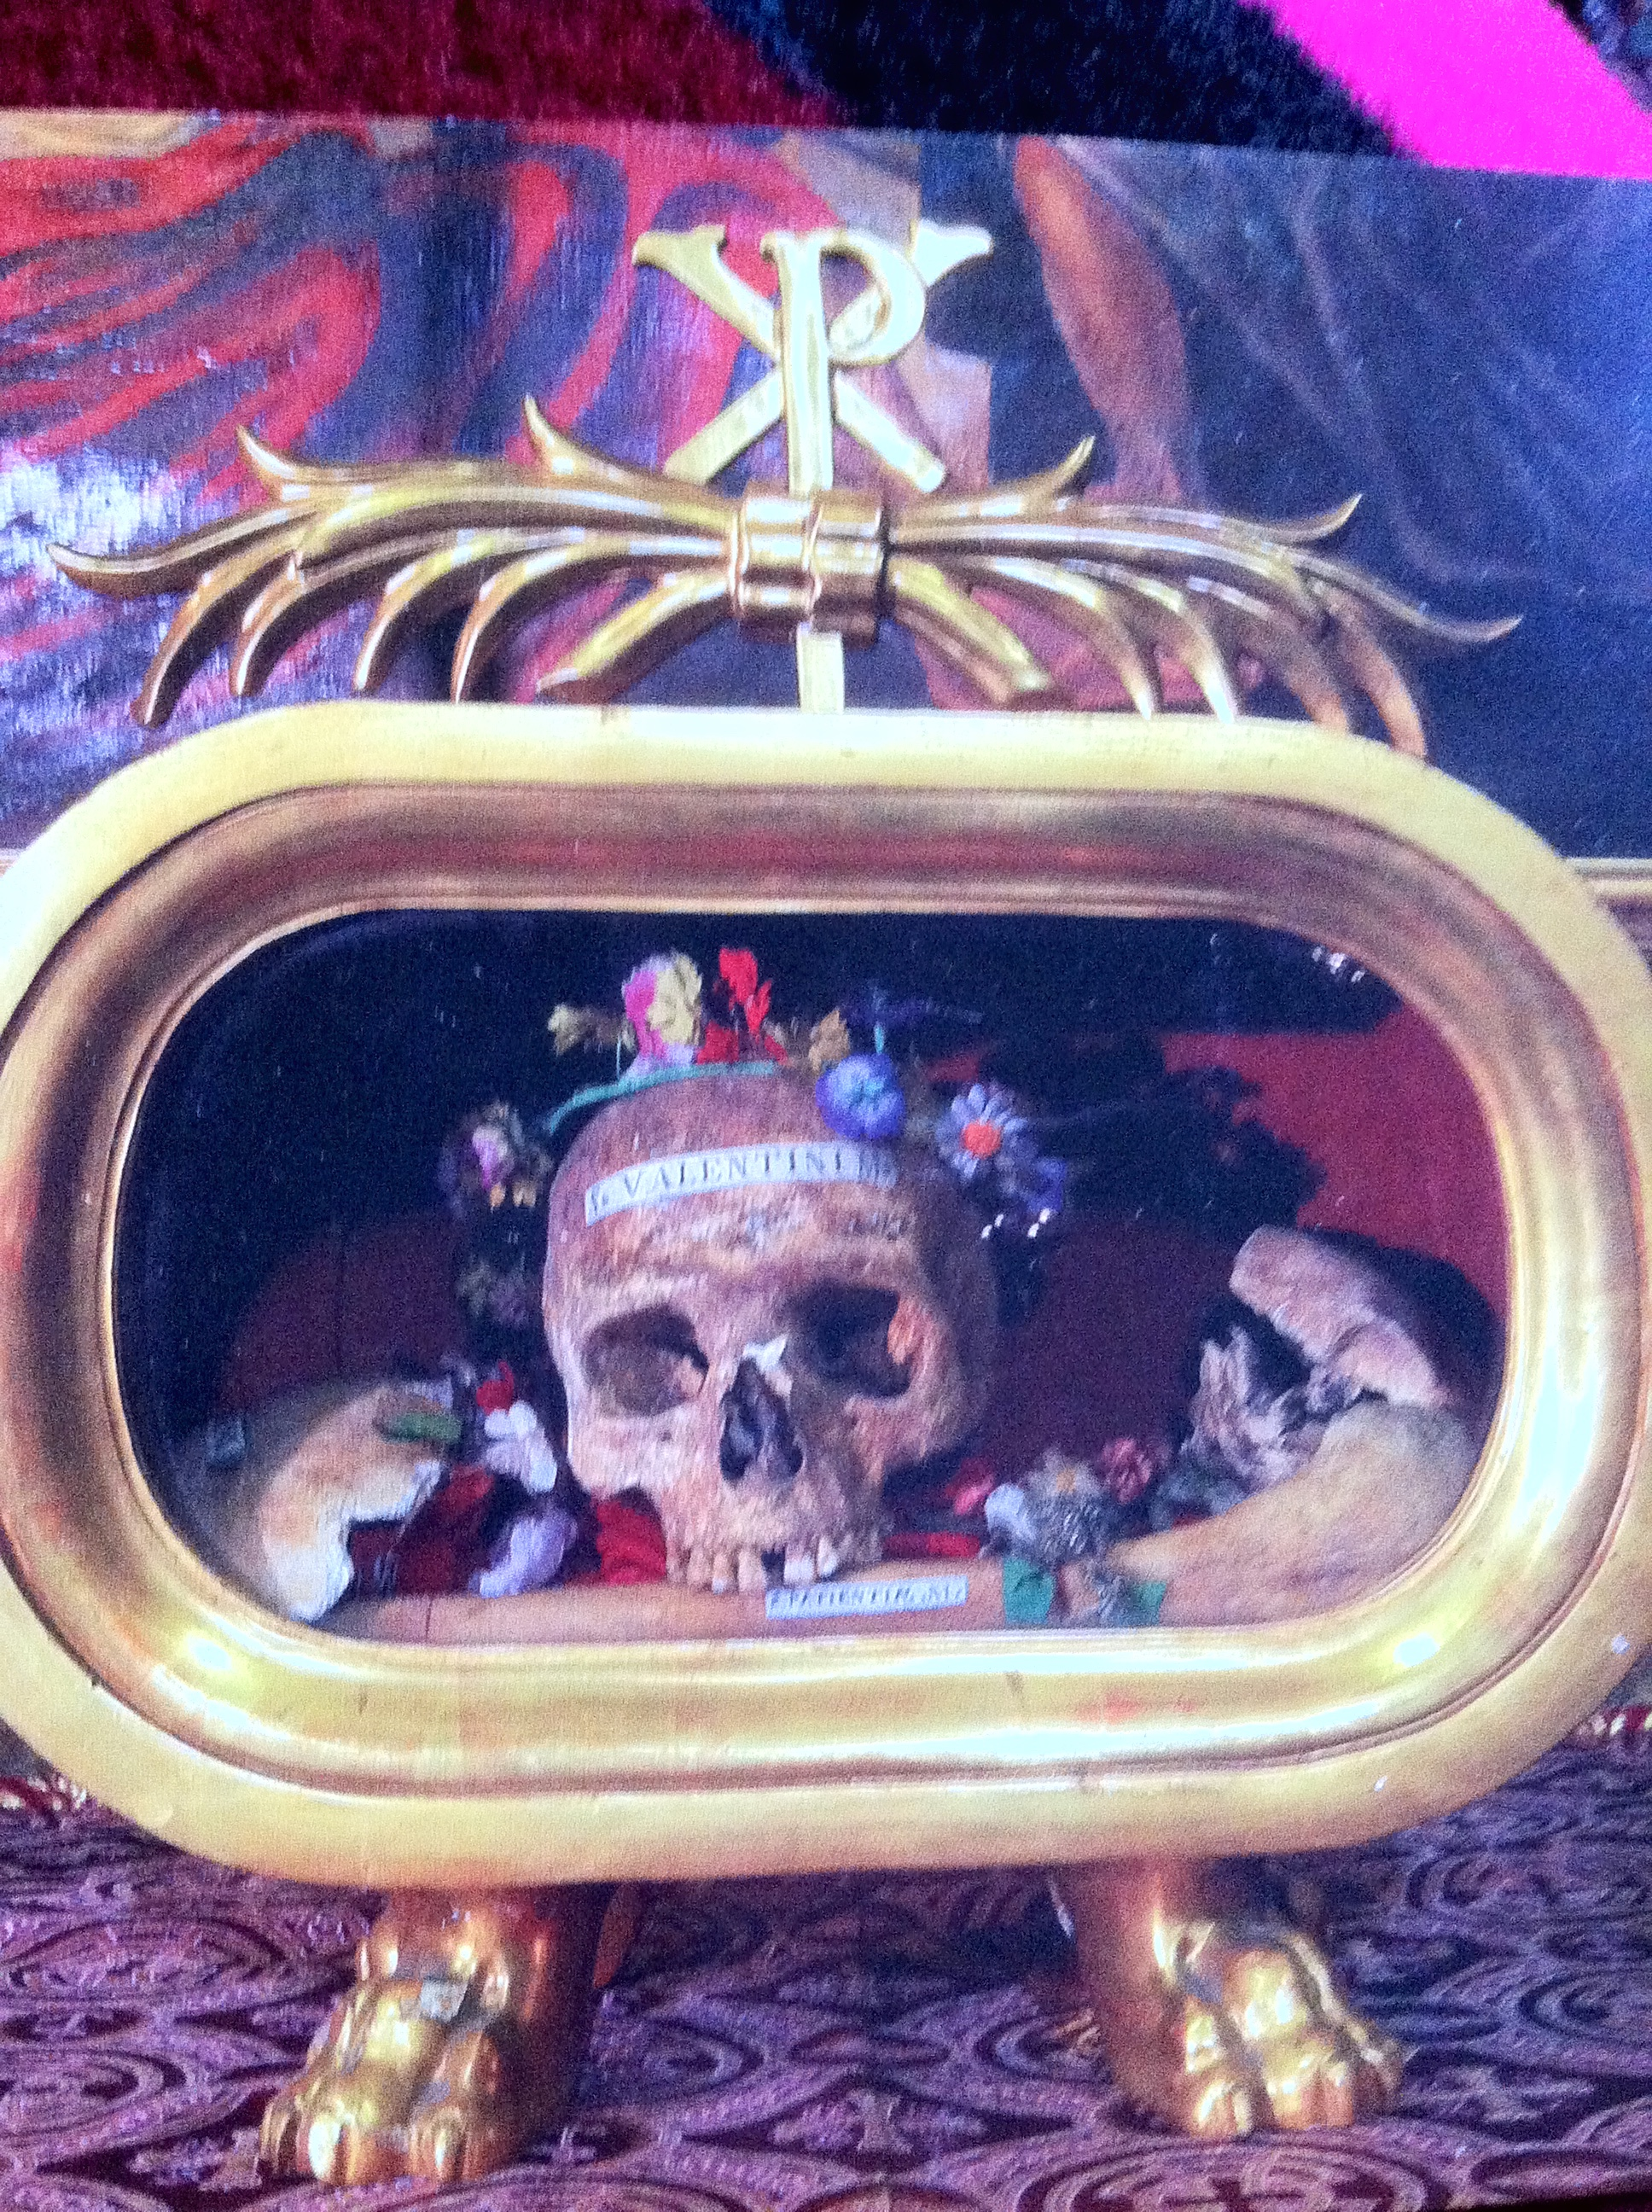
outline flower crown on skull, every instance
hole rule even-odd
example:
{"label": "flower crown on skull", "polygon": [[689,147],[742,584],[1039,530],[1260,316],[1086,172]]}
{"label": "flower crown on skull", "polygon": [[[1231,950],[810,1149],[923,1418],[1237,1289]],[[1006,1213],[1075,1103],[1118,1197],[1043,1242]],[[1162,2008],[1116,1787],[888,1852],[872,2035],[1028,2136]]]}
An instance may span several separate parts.
{"label": "flower crown on skull", "polygon": [[821,1119],[832,1134],[863,1143],[919,1146],[977,1204],[1003,1276],[1011,1244],[1031,1259],[1033,1243],[1054,1226],[1066,1199],[1066,1164],[1040,1151],[1037,1121],[1027,1102],[1001,1084],[975,1079],[938,1087],[909,1043],[920,1025],[936,1019],[967,1024],[979,1018],[869,984],[812,1020],[782,1020],[773,1012],[774,988],[750,950],[724,946],[710,983],[690,957],[676,950],[646,957],[623,981],[620,1010],[556,1004],[546,1024],[558,1058],[580,1050],[613,1054],[613,1079],[584,1086],[533,1121],[501,1101],[466,1115],[444,1146],[438,1175],[444,1197],[471,1232],[455,1287],[483,1340],[496,1349],[537,1328],[544,1203],[570,1126],[587,1112],[644,1087],[714,1073],[789,1074],[811,1082]]}
{"label": "flower crown on skull", "polygon": [[1066,1170],[1063,1161],[1040,1152],[1033,1109],[1011,1091],[991,1081],[969,1081],[946,1097],[914,1051],[897,1058],[890,1046],[945,1011],[925,998],[897,999],[876,984],[847,997],[815,1021],[780,1021],[772,1012],[774,988],[749,950],[723,947],[709,988],[695,962],[679,951],[650,957],[634,969],[622,987],[623,1019],[595,1009],[558,1005],[548,1024],[559,1055],[580,1047],[613,1049],[618,1066],[614,1082],[579,1091],[540,1123],[546,1139],[573,1114],[648,1084],[683,1079],[713,1071],[784,1072],[812,1079],[817,1106],[830,1133],[859,1142],[915,1144],[928,1150],[986,1214],[988,1234],[1010,1231],[1033,1237],[1053,1224],[1065,1203]]}
{"label": "flower crown on skull", "polygon": [[1290,1221],[1313,1183],[1306,1158],[1238,1110],[1252,1086],[1219,1067],[1169,1073],[1153,1054],[1073,1060],[1045,1011],[996,1037],[982,1013],[865,982],[812,1018],[776,1012],[775,988],[750,949],[724,945],[710,976],[684,951],[659,951],[639,962],[623,980],[617,1007],[556,1004],[546,1024],[556,1055],[610,1054],[611,1076],[580,1087],[535,1119],[500,1101],[469,1114],[447,1139],[439,1171],[443,1194],[468,1231],[457,1287],[484,1351],[525,1358],[538,1338],[545,1200],[565,1146],[590,1112],[644,1087],[733,1072],[756,1079],[783,1074],[810,1085],[826,1131],[854,1144],[902,1146],[951,1179],[979,1211],[1006,1322],[1024,1318],[1039,1298],[1045,1247],[1078,1204],[1195,1221],[1241,1237],[1262,1221]]}

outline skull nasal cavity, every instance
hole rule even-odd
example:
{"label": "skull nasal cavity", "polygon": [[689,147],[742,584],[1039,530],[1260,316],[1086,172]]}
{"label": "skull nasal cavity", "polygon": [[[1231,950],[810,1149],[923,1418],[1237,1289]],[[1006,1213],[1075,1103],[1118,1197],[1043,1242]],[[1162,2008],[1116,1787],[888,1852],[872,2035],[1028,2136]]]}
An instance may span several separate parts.
{"label": "skull nasal cavity", "polygon": [[611,1319],[592,1331],[580,1353],[586,1382],[605,1413],[643,1416],[661,1414],[695,1398],[702,1385],[709,1365],[685,1316],[668,1308],[654,1308]]}
{"label": "skull nasal cavity", "polygon": [[726,1481],[737,1482],[756,1466],[773,1479],[791,1480],[800,1472],[805,1456],[783,1399],[771,1387],[754,1361],[743,1358],[721,1405],[720,1470]]}
{"label": "skull nasal cavity", "polygon": [[853,1284],[828,1283],[815,1285],[797,1301],[789,1317],[789,1335],[797,1363],[822,1382],[847,1395],[888,1398],[902,1395],[908,1387],[910,1374],[891,1354],[889,1334],[901,1301],[896,1293]]}

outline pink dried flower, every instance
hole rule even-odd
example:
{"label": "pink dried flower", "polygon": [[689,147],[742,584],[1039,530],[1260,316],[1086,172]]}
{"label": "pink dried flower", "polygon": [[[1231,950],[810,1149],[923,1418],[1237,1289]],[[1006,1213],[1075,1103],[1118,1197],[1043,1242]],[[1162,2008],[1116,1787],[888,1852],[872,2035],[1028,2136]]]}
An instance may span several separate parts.
{"label": "pink dried flower", "polygon": [[1105,1489],[1121,1507],[1133,1504],[1150,1488],[1161,1470],[1157,1461],[1151,1451],[1134,1437],[1120,1437],[1105,1444],[1096,1456],[1096,1472]]}
{"label": "pink dried flower", "polygon": [[626,1013],[636,1037],[638,1061],[656,1066],[688,1066],[693,1063],[701,1032],[701,977],[694,963],[680,952],[654,956],[641,963],[624,981],[622,994]]}

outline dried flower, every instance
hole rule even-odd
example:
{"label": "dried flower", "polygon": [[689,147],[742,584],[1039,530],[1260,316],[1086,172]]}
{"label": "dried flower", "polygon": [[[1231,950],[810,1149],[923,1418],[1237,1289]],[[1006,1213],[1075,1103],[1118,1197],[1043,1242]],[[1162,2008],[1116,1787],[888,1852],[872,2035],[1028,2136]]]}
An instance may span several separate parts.
{"label": "dried flower", "polygon": [[1020,1483],[1000,1485],[987,1496],[984,1509],[990,1537],[1001,1547],[1049,1571],[1070,1560],[1102,1556],[1119,1533],[1119,1504],[1087,1462],[1073,1459],[1052,1446]]}
{"label": "dried flower", "polygon": [[809,1036],[807,1048],[807,1061],[811,1072],[818,1077],[847,1058],[853,1048],[851,1032],[841,1012],[835,1008],[813,1025]]}
{"label": "dried flower", "polygon": [[636,1034],[629,1023],[598,1009],[558,1003],[546,1023],[558,1058],[582,1045],[601,1049],[636,1048]]}
{"label": "dried flower", "polygon": [[471,1573],[466,1587],[475,1594],[486,1597],[517,1595],[545,1587],[556,1580],[577,1534],[577,1524],[571,1515],[544,1498],[537,1498],[507,1525],[492,1546],[483,1564]]}
{"label": "dried flower", "polygon": [[495,1124],[483,1123],[472,1129],[471,1147],[478,1173],[493,1204],[503,1200],[505,1174],[513,1161],[513,1148],[506,1133]]}
{"label": "dried flower", "polygon": [[950,1169],[965,1185],[974,1185],[993,1174],[1001,1160],[1005,1166],[1019,1157],[1036,1158],[1026,1121],[1011,1093],[995,1085],[978,1083],[960,1092],[940,1118],[934,1133],[937,1147]]}
{"label": "dried flower", "polygon": [[1042,1220],[1061,1210],[1066,1193],[1066,1170],[1064,1162],[1040,1155],[1022,1106],[1011,1092],[995,1085],[978,1083],[958,1093],[935,1125],[935,1144],[944,1161],[963,1187],[1020,1212]]}
{"label": "dried flower", "polygon": [[622,996],[637,1043],[637,1066],[686,1066],[693,1064],[702,1030],[701,979],[696,965],[683,954],[656,955],[639,965],[624,981]]}
{"label": "dried flower", "polygon": [[556,1485],[559,1470],[556,1454],[532,1407],[519,1398],[507,1407],[485,1411],[483,1463],[492,1473],[511,1476],[531,1492],[548,1492]]}
{"label": "dried flower", "polygon": [[1129,1506],[1145,1493],[1162,1471],[1162,1465],[1146,1446],[1134,1437],[1117,1437],[1102,1446],[1097,1456],[1096,1472],[1104,1487],[1120,1506]]}
{"label": "dried flower", "polygon": [[907,1103],[896,1068],[891,1060],[882,1053],[847,1055],[820,1076],[815,1087],[816,1102],[823,1120],[833,1133],[847,1138],[888,1142],[900,1136],[907,1121]]}
{"label": "dried flower", "polygon": [[515,1110],[497,1102],[462,1121],[443,1147],[438,1168],[439,1185],[452,1212],[461,1218],[506,1206],[536,1206],[550,1176],[550,1160],[540,1146],[529,1139]]}
{"label": "dried flower", "polygon": [[475,1389],[475,1401],[477,1412],[484,1415],[498,1410],[507,1410],[517,1400],[517,1389],[514,1373],[508,1362],[499,1361],[489,1376],[477,1383]]}
{"label": "dried flower", "polygon": [[719,973],[733,1005],[738,1007],[750,1036],[758,1036],[768,1017],[772,992],[771,981],[759,981],[756,958],[749,950],[724,947],[719,953]]}
{"label": "dried flower", "polygon": [[1029,1161],[1018,1161],[1004,1169],[999,1178],[1006,1196],[1024,1212],[1036,1217],[1047,1218],[1060,1212],[1065,1204],[1068,1172],[1066,1161],[1038,1154]]}

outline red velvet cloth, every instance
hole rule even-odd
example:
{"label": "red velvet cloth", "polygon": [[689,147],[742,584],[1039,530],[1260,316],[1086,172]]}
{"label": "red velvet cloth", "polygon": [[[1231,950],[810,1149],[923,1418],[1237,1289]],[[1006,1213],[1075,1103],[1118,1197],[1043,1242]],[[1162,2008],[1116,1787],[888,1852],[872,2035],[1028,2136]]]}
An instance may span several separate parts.
{"label": "red velvet cloth", "polygon": [[720,23],[701,0],[286,0],[278,11],[216,0],[12,0],[6,10],[5,100],[9,106],[197,109],[203,107],[537,119],[608,118],[691,123],[799,124],[837,119],[829,100],[792,91],[745,40]]}

